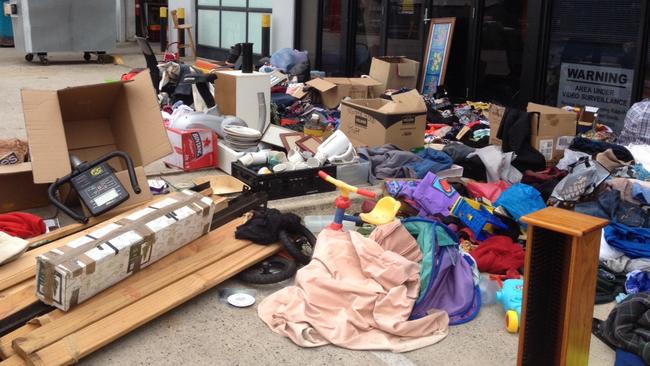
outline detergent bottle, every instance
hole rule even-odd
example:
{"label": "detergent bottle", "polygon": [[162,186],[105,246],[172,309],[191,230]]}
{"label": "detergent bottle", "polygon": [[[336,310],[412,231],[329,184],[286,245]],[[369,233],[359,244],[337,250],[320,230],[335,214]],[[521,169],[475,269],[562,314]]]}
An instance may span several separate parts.
{"label": "detergent bottle", "polygon": [[519,325],[521,317],[523,298],[523,292],[524,284],[523,279],[508,279],[503,282],[503,287],[496,294],[497,301],[499,301],[503,306],[506,313],[506,328],[509,333],[517,333],[519,329]]}

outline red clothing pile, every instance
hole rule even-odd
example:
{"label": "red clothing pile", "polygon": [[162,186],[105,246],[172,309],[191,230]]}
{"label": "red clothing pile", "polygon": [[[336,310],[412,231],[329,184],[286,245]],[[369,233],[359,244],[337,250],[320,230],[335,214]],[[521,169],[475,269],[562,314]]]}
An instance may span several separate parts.
{"label": "red clothing pile", "polygon": [[480,272],[485,272],[493,274],[504,274],[513,273],[524,266],[525,256],[525,252],[522,246],[513,242],[509,237],[496,235],[489,238],[482,242],[476,249],[472,250],[470,254],[476,261]]}

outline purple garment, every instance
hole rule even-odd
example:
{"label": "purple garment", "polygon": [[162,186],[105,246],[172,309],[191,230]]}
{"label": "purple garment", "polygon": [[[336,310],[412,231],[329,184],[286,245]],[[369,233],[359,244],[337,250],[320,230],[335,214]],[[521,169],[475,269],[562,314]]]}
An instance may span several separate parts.
{"label": "purple garment", "polygon": [[418,319],[426,316],[431,309],[441,309],[447,311],[450,320],[449,325],[456,325],[465,323],[473,319],[477,314],[480,308],[480,293],[474,282],[472,267],[457,247],[446,246],[437,248],[435,268],[431,281],[424,297],[415,304],[411,314],[411,319]]}
{"label": "purple garment", "polygon": [[440,214],[448,217],[451,208],[459,198],[458,192],[449,184],[444,180],[439,179],[435,174],[429,172],[420,183],[415,190],[413,194],[413,198],[421,208],[419,215],[424,216]]}

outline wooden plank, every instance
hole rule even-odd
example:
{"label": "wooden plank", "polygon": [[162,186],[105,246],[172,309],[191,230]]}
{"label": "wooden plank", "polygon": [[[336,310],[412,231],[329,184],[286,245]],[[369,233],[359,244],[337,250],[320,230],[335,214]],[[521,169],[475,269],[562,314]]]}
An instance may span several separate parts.
{"label": "wooden plank", "polygon": [[52,311],[52,312],[33,319],[29,321],[24,325],[0,338],[0,358],[5,359],[15,354],[15,352],[12,347],[12,343],[14,339],[27,336],[31,331],[60,317],[66,313],[59,311]]}
{"label": "wooden plank", "polygon": [[38,247],[48,243],[59,239],[77,232],[101,222],[92,217],[89,220],[88,224],[75,223],[61,227],[44,234],[28,239],[30,249],[31,248]]}
{"label": "wooden plank", "polygon": [[32,354],[26,360],[28,364],[48,366],[71,364],[144,324],[211,288],[259,261],[275,253],[281,248],[277,245],[262,246],[252,244],[244,248],[142,299]]}
{"label": "wooden plank", "polygon": [[0,339],[0,358],[5,359],[15,354],[15,353],[11,345],[12,341],[17,338],[26,336],[27,334],[38,327],[38,325],[28,323],[1,338]]}
{"label": "wooden plank", "polygon": [[[84,230],[29,251],[25,253],[19,258],[7,264],[0,266],[0,289],[1,291],[35,276],[36,257],[41,254],[61,246],[66,242],[80,237],[85,235],[95,228],[86,228]],[[133,210],[140,209],[167,197],[163,195],[156,198],[146,204],[137,207],[114,217],[111,221],[118,220],[129,215]],[[227,207],[227,200],[222,197],[212,197],[216,204],[215,212],[218,212]]]}
{"label": "wooden plank", "polygon": [[15,355],[8,358],[1,362],[0,361],[0,366],[23,366],[27,365],[27,362],[18,356],[16,355]]}
{"label": "wooden plank", "polygon": [[16,313],[26,307],[38,301],[35,295],[35,281],[33,280],[28,280],[4,290],[0,291],[0,319],[4,319]]}
{"label": "wooden plank", "polygon": [[170,255],[163,258],[108,289],[80,304],[63,315],[59,316],[57,310],[57,319],[36,329],[25,337],[16,338],[13,342],[13,348],[20,355],[24,357],[29,354],[51,344],[64,337],[186,276],[249,245],[249,241],[236,240],[234,236],[235,228],[245,222],[245,218],[240,218],[210,232],[194,241],[192,246],[187,246],[175,251],[176,255]]}
{"label": "wooden plank", "polygon": [[45,304],[39,301],[30,305],[27,307],[8,317],[0,320],[0,335],[3,336],[19,328],[35,318],[39,317],[52,312],[55,308]]}

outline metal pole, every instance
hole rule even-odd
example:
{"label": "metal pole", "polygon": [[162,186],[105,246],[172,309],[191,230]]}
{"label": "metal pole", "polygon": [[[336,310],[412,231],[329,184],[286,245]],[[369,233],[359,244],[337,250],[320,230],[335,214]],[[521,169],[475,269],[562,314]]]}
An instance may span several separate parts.
{"label": "metal pole", "polygon": [[262,57],[266,57],[270,56],[270,44],[271,22],[271,14],[263,14],[262,17],[261,50]]}
{"label": "metal pole", "polygon": [[167,37],[168,15],[167,7],[160,7],[160,48],[161,52],[165,52],[167,47]]}
{"label": "metal pole", "polygon": [[[179,27],[178,32],[178,44],[179,56],[184,58],[185,54],[185,30]],[[177,11],[178,22],[179,26],[185,24],[185,10],[183,7],[179,7]]]}

